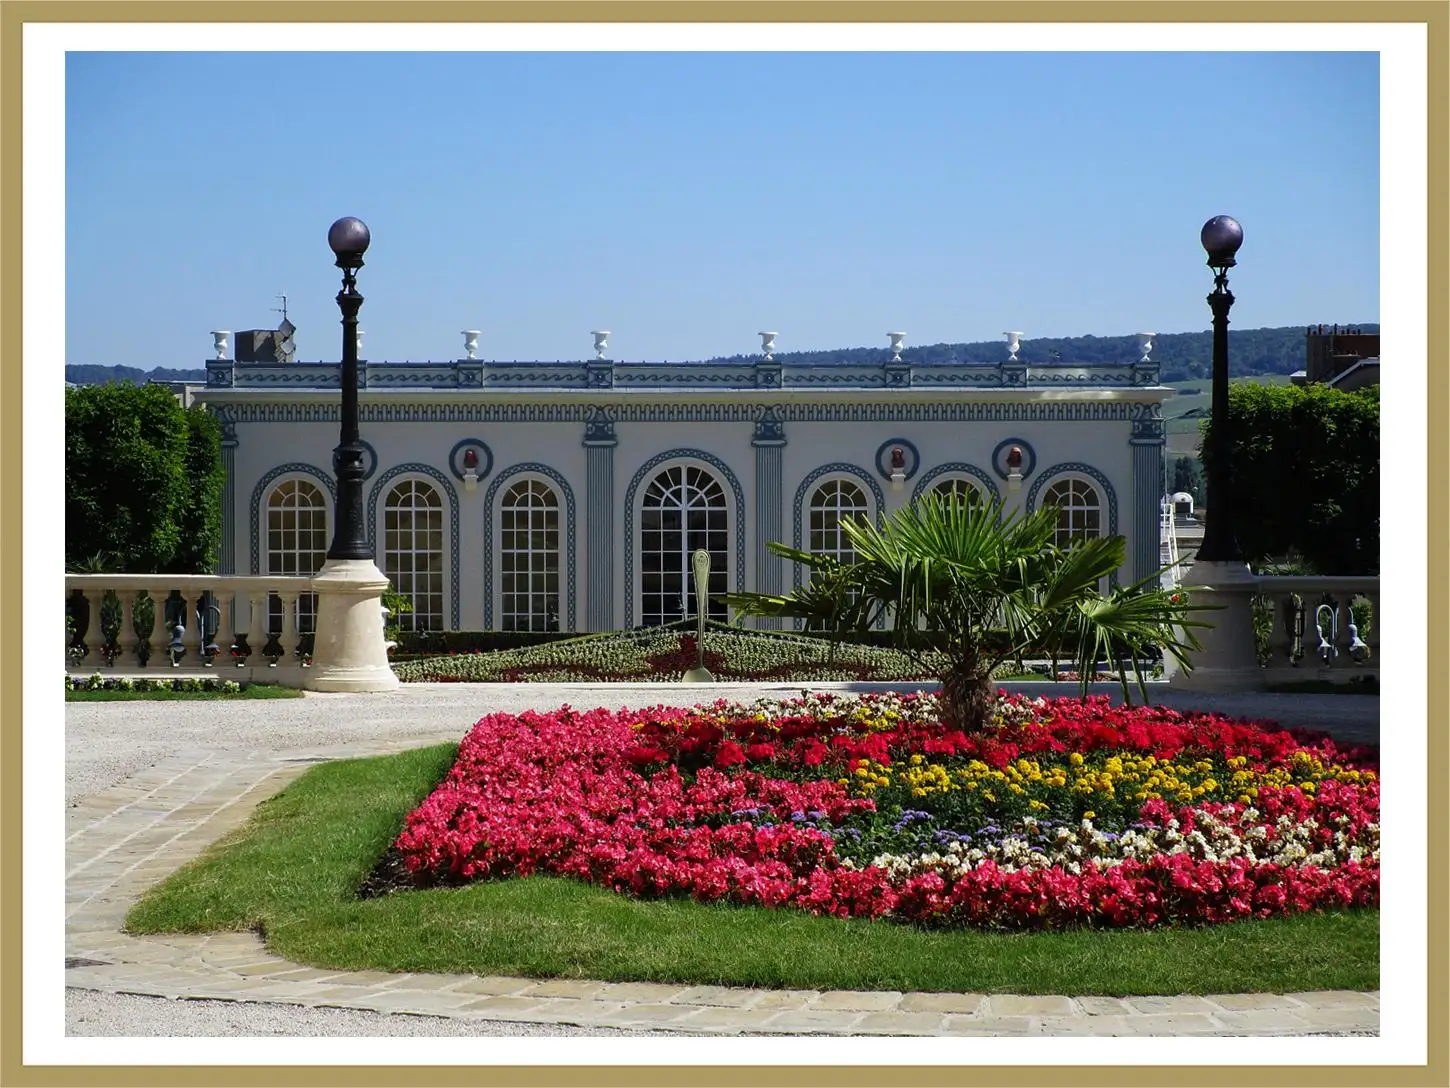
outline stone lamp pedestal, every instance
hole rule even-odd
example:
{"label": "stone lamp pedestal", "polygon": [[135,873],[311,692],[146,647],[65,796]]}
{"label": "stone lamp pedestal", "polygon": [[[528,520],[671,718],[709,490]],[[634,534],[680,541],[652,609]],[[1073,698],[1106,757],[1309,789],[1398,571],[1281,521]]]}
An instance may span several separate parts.
{"label": "stone lamp pedestal", "polygon": [[1196,612],[1191,616],[1214,626],[1192,629],[1202,646],[1201,650],[1192,654],[1193,668],[1189,671],[1175,671],[1169,681],[1171,689],[1198,692],[1228,692],[1261,690],[1264,686],[1263,670],[1258,666],[1253,628],[1251,599],[1254,592],[1253,577],[1247,565],[1240,561],[1196,561],[1187,574],[1188,583],[1180,587],[1189,594],[1191,603],[1216,606],[1213,611]]}
{"label": "stone lamp pedestal", "polygon": [[303,686],[311,690],[334,692],[386,692],[396,690],[400,684],[388,661],[382,617],[381,596],[390,583],[371,559],[328,559],[311,583],[318,596],[315,640],[312,663]]}

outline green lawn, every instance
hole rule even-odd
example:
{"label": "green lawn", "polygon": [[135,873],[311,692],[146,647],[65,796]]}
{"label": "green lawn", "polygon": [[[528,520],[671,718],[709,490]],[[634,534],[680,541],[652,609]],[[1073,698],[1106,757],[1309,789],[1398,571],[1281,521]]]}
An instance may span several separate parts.
{"label": "green lawn", "polygon": [[439,781],[453,762],[457,746],[449,743],[393,756],[322,764],[259,807],[251,822],[146,895],[128,914],[126,929],[146,933],[260,929],[273,951],[296,962],[335,969],[492,974],[777,987],[1122,995],[1378,988],[1378,911],[1352,911],[1210,928],[1020,934],[924,931],[898,923],[815,918],[802,912],[699,904],[683,899],[643,902],[561,878],[525,878],[359,899],[356,891],[395,837],[405,816]]}
{"label": "green lawn", "polygon": [[132,691],[116,690],[66,690],[66,702],[98,702],[152,700],[219,700],[296,698],[303,695],[303,691],[272,684],[252,684],[243,687],[239,692],[167,690]]}

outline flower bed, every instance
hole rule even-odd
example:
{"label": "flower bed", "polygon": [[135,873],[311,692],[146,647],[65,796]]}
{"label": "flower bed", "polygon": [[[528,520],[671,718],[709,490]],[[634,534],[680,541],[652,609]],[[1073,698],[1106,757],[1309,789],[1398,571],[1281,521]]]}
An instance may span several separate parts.
{"label": "flower bed", "polygon": [[[695,634],[658,627],[649,631],[610,633],[487,653],[455,654],[398,662],[394,671],[404,682],[551,682],[626,681],[677,682],[699,661]],[[705,665],[717,679],[770,681],[825,680],[901,681],[938,679],[941,662],[931,653],[920,664],[897,650],[850,644],[830,645],[826,640],[755,631],[710,629],[705,633]]]}
{"label": "flower bed", "polygon": [[569,710],[484,717],[464,739],[448,778],[407,818],[392,859],[417,887],[533,873],[568,875],[640,897],[678,895],[844,916],[889,917],[929,925],[1029,928],[1216,923],[1378,903],[1378,782],[1374,750],[1340,748],[1326,737],[1158,708],[1113,708],[1105,698],[1047,700],[1001,695],[995,727],[979,738],[941,729],[932,695],[817,696],[787,701],[622,712]]}

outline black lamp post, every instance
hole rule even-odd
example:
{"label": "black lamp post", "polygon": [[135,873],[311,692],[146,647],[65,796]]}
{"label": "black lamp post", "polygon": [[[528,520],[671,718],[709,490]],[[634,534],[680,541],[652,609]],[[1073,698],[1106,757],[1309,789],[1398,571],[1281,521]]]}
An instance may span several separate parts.
{"label": "black lamp post", "polygon": [[338,513],[333,541],[327,555],[328,560],[373,559],[364,531],[362,484],[365,474],[365,453],[359,435],[357,334],[358,314],[364,299],[357,289],[355,273],[364,263],[362,258],[370,243],[370,232],[362,220],[345,216],[334,223],[328,232],[328,242],[336,257],[336,265],[343,270],[343,287],[336,297],[342,316],[343,335],[342,352],[342,392],[340,442],[334,451],[333,464],[338,484]]}
{"label": "black lamp post", "polygon": [[1196,557],[1199,562],[1241,562],[1242,558],[1230,522],[1233,499],[1228,469],[1230,442],[1228,419],[1228,351],[1227,347],[1228,315],[1235,298],[1228,288],[1227,270],[1236,265],[1235,255],[1243,243],[1243,232],[1239,222],[1228,216],[1220,215],[1212,218],[1202,227],[1201,242],[1208,255],[1207,265],[1215,270],[1215,289],[1207,298],[1213,314],[1213,347],[1211,441],[1205,453],[1207,515],[1203,538]]}

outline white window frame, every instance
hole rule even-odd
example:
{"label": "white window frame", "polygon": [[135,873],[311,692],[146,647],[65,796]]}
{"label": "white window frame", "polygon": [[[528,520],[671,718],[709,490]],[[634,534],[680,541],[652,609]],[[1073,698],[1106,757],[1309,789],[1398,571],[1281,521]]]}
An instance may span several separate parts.
{"label": "white window frame", "polygon": [[[447,628],[447,604],[450,590],[446,561],[452,541],[448,539],[447,516],[447,499],[435,481],[422,474],[404,474],[388,482],[388,489],[380,506],[377,536],[382,569],[392,584],[393,590],[413,602],[414,611],[390,617],[402,631],[441,631]],[[416,547],[419,530],[415,522],[406,531],[400,527],[396,530],[399,546],[404,534],[410,537],[408,548],[394,547],[388,524],[389,513],[407,511],[415,514],[420,509],[435,515],[439,544],[438,549]],[[436,574],[436,590],[428,589],[425,595],[436,599],[436,625],[432,622],[419,623],[420,619],[433,619],[435,614],[431,610],[420,615],[418,608],[417,567],[416,556],[431,556],[428,574]],[[421,487],[426,489],[437,501],[435,506],[393,506],[393,499],[399,490],[407,486],[415,497]],[[393,567],[391,558],[405,554],[414,556],[413,568],[407,581]],[[436,531],[431,525],[421,531]]]}
{"label": "white window frame", "polygon": [[[876,515],[873,497],[866,486],[855,476],[848,474],[832,474],[817,481],[806,498],[803,514],[805,520],[803,548],[807,551],[828,554],[842,563],[854,562],[855,554],[840,526],[842,506],[839,501],[842,487],[851,487],[859,498],[859,503],[851,506],[847,514],[858,514],[869,523]],[[826,515],[835,514],[835,521],[833,527],[817,529],[816,516],[818,512]],[[818,505],[817,500],[828,489],[832,489],[837,502],[830,506]],[[823,547],[817,547],[818,533],[826,537]],[[829,537],[834,537],[834,543],[829,543]]]}
{"label": "white window frame", "polygon": [[[566,505],[557,483],[542,475],[529,473],[510,479],[500,494],[494,528],[498,575],[498,587],[489,587],[496,595],[498,629],[503,630],[532,631],[561,630],[563,625],[566,531]],[[529,510],[529,524],[523,531],[531,537],[526,548],[510,547],[505,547],[505,513],[516,513],[521,510]],[[528,488],[531,495],[541,490],[551,498],[551,505],[510,506],[509,497],[520,488]],[[537,592],[530,583],[523,594],[505,591],[505,578],[512,574],[517,578],[521,572],[532,583],[534,575],[544,575],[544,588]],[[553,533],[553,547],[534,548],[531,535],[536,532]],[[508,569],[508,559],[520,555],[529,556],[528,569],[522,572]],[[552,510],[555,525],[549,530],[546,516],[542,527],[536,530],[532,522],[536,511],[545,515]],[[530,602],[527,614],[518,611],[516,605],[521,594]],[[542,569],[535,569],[533,559],[538,556],[545,557]],[[534,608],[534,597],[543,597],[543,611]],[[527,615],[527,626],[519,626],[517,620]],[[546,559],[551,553],[554,558],[551,570]],[[518,525],[513,525],[511,532],[519,533]],[[512,597],[515,608],[510,608],[509,602]],[[553,591],[549,588],[551,576]],[[551,611],[549,598],[553,598]]]}
{"label": "white window frame", "polygon": [[[265,573],[270,576],[315,575],[326,561],[326,554],[330,547],[335,515],[327,488],[305,474],[286,475],[274,482],[262,499],[261,521],[264,535]],[[297,485],[305,485],[311,488],[320,499],[320,505],[309,504],[308,511],[321,510],[322,517],[320,550],[309,548],[306,554],[318,555],[316,567],[305,571],[299,557],[304,553],[298,548],[275,550],[272,546],[274,499],[285,488],[292,487],[295,496]],[[297,630],[299,634],[315,633],[317,606],[316,594],[305,593],[299,597],[296,608]],[[273,592],[269,597],[267,630],[269,634],[279,634],[281,630],[281,598]],[[289,555],[293,557],[295,570],[278,569],[273,557]],[[295,522],[292,531],[295,543],[300,530]]]}
{"label": "white window frame", "polygon": [[[1084,475],[1076,473],[1064,473],[1053,478],[1044,486],[1039,508],[1053,506],[1059,510],[1059,524],[1054,535],[1054,544],[1058,547],[1064,547],[1073,540],[1089,536],[1102,537],[1107,535],[1107,519],[1109,513],[1105,497],[1097,482]],[[1072,503],[1066,506],[1054,502],[1051,497],[1054,491],[1063,486],[1070,486],[1086,490],[1093,498],[1093,504]],[[1075,520],[1088,511],[1096,512],[1097,529],[1089,533],[1085,528],[1072,524]],[[1069,524],[1063,524],[1064,517]]]}
{"label": "white window frame", "polygon": [[[674,611],[646,603],[653,597],[662,602],[669,594],[648,591],[646,587],[651,578],[658,575],[662,588],[666,578],[678,574],[682,580],[680,593],[676,595],[681,607],[679,618],[695,617],[695,592],[690,560],[696,546],[705,546],[712,556],[708,590],[710,617],[728,622],[729,612],[719,598],[728,591],[732,562],[732,514],[734,495],[727,478],[713,466],[684,458],[659,466],[646,478],[640,481],[636,502],[634,540],[628,543],[634,550],[637,579],[634,597],[640,624],[648,626],[670,621]],[[692,471],[709,479],[718,495],[718,501],[704,508],[705,524],[704,528],[690,528],[687,515],[679,529],[664,529],[663,518],[658,529],[647,526],[646,512],[657,509],[688,514],[697,511],[694,506],[651,507],[650,498],[658,481],[672,473],[679,473],[679,480],[671,485],[672,491],[689,482]],[[663,558],[659,572],[646,570],[646,555],[672,556],[676,553],[664,549],[665,533],[681,533],[678,571],[665,569]],[[659,534],[658,547],[648,547],[646,541],[646,532]],[[711,534],[717,534],[718,547],[709,546]],[[709,495],[707,490],[696,488],[696,495]]]}

